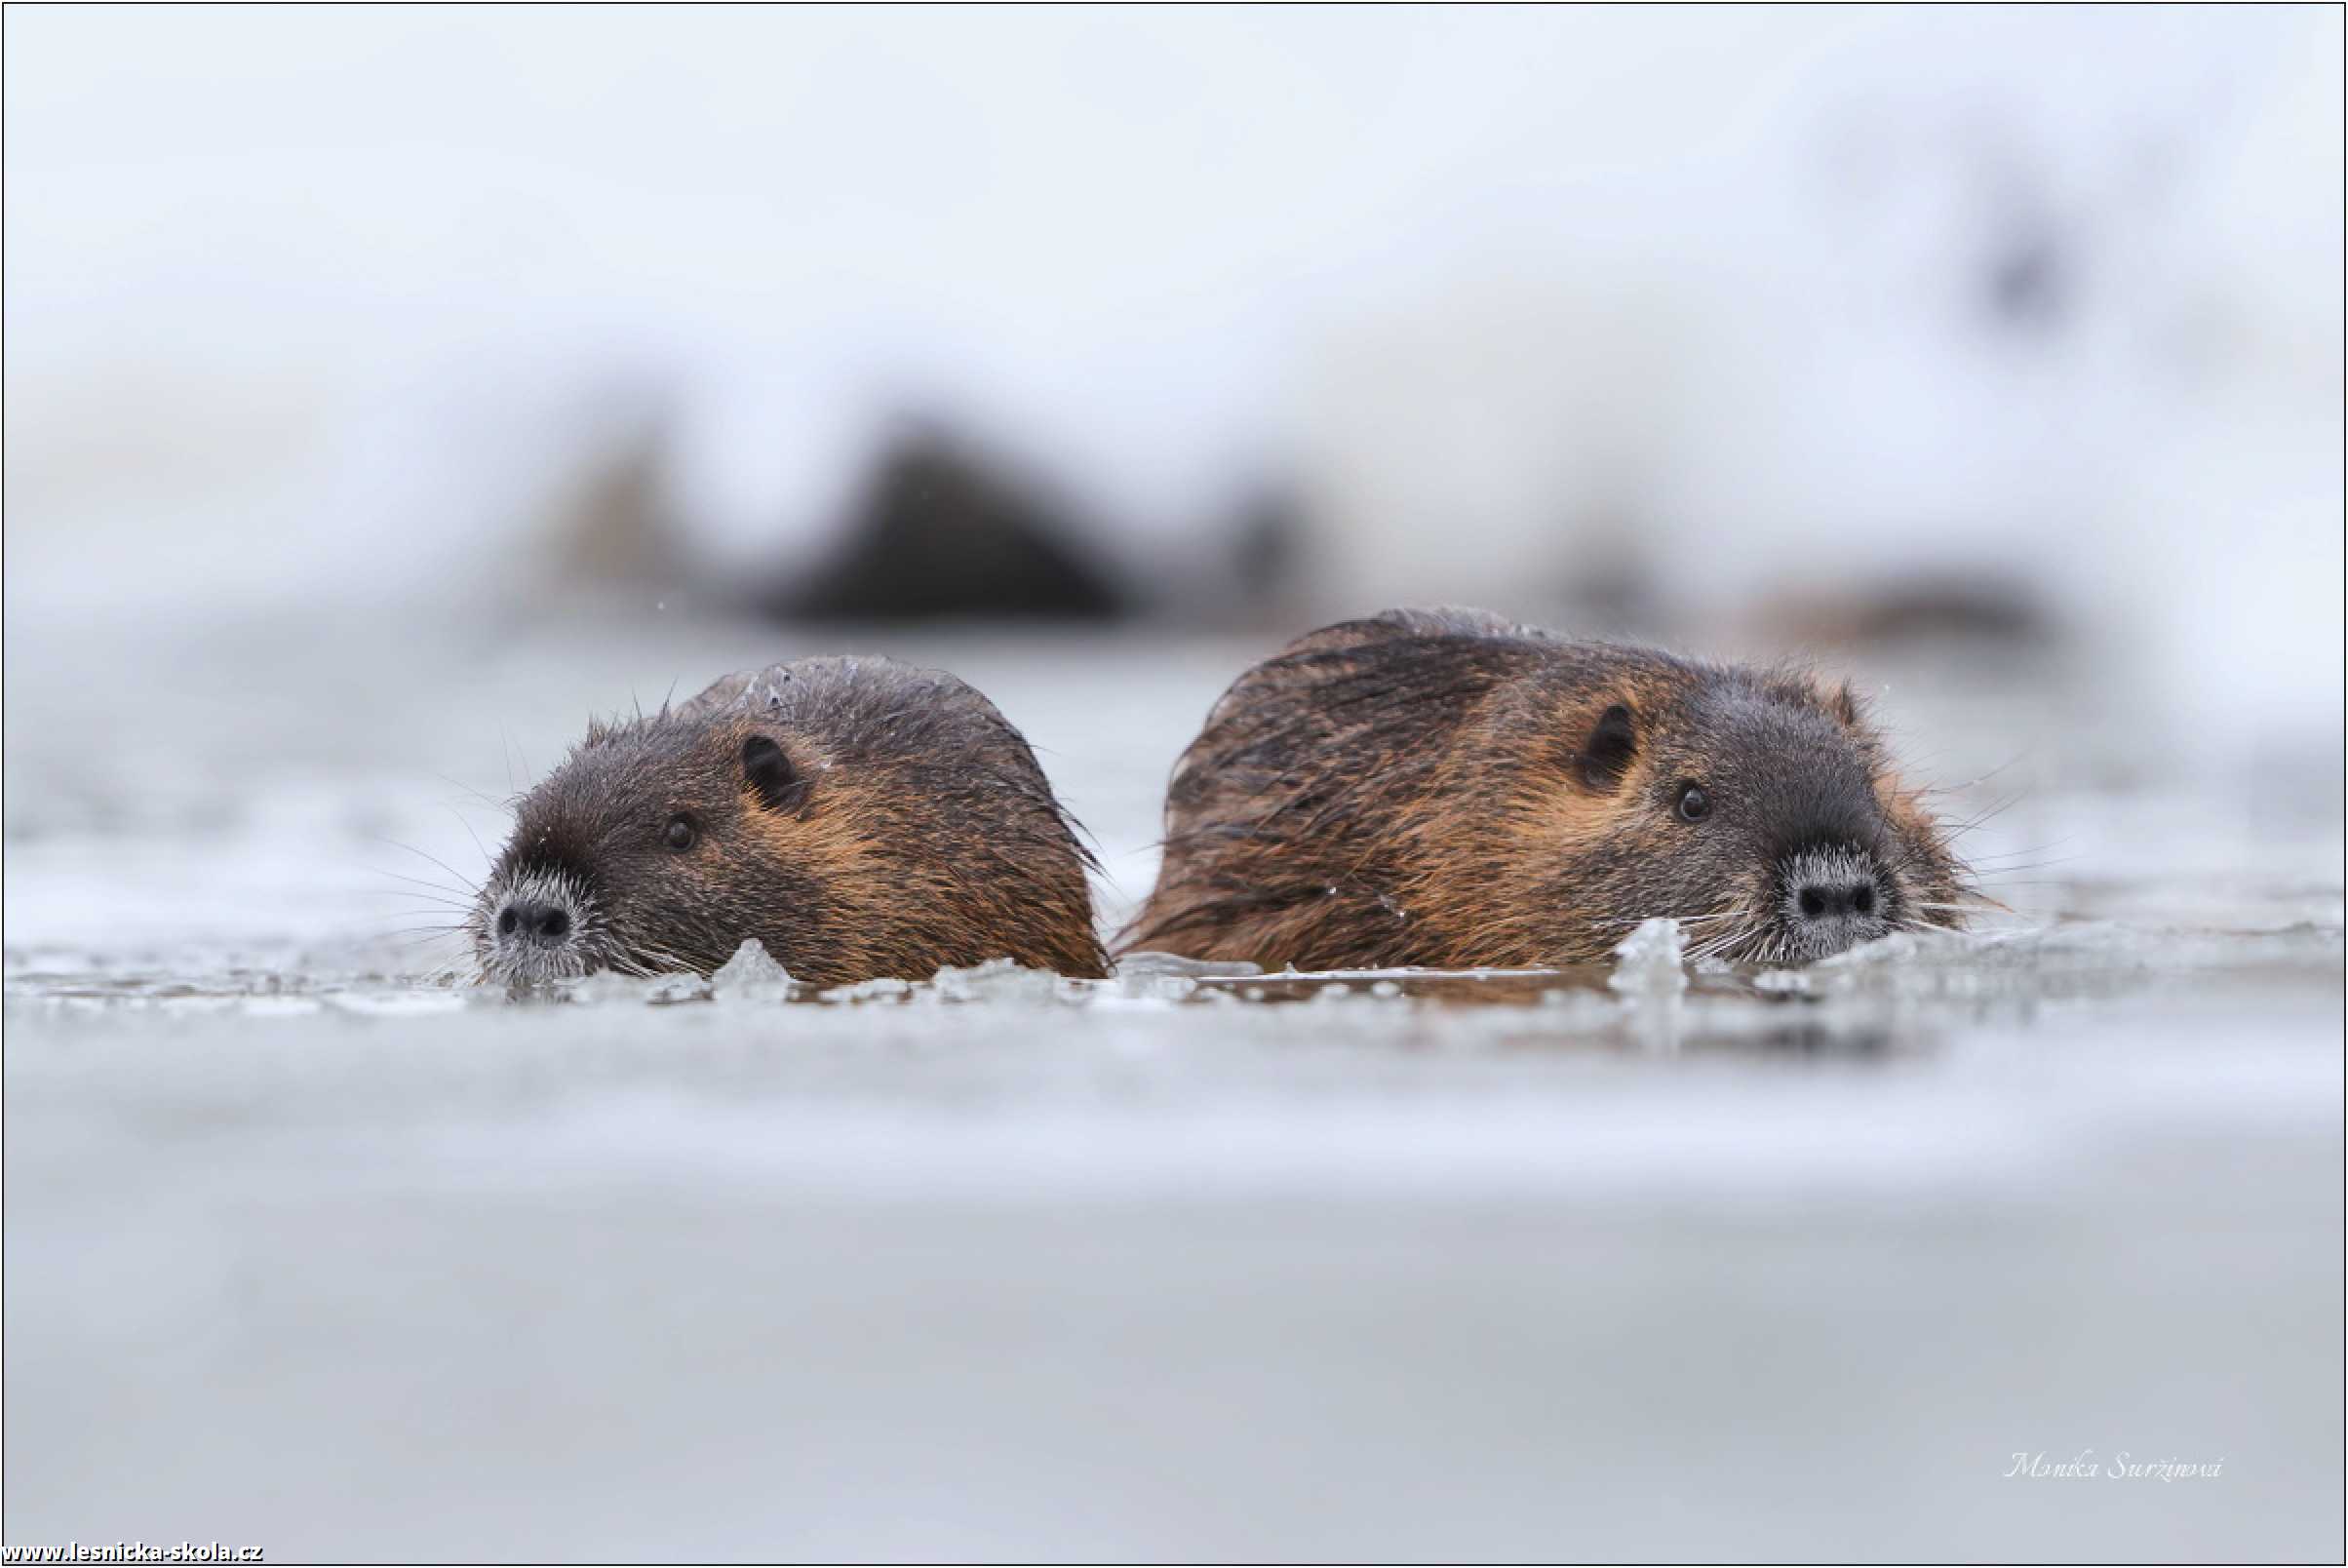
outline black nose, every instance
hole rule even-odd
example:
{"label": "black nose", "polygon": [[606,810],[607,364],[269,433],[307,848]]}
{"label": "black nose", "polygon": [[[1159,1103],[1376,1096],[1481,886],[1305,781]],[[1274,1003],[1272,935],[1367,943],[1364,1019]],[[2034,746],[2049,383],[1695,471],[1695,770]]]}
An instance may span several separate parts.
{"label": "black nose", "polygon": [[1859,844],[1810,847],[1791,854],[1781,863],[1781,916],[1789,954],[1806,961],[1823,958],[1881,936],[1892,928],[1888,911],[1894,888],[1880,860]]}
{"label": "black nose", "polygon": [[1877,900],[1875,887],[1871,880],[1819,880],[1805,882],[1797,891],[1797,904],[1802,916],[1811,921],[1830,920],[1851,916],[1866,918],[1875,915]]}
{"label": "black nose", "polygon": [[569,934],[572,922],[568,911],[555,903],[516,901],[506,903],[497,916],[496,928],[500,939],[511,942],[527,942],[542,946],[558,945]]}

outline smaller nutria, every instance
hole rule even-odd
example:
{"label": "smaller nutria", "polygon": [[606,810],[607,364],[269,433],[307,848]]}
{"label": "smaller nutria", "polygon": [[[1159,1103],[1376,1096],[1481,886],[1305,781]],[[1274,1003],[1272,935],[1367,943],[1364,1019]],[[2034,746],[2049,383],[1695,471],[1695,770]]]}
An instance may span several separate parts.
{"label": "smaller nutria", "polygon": [[1695,662],[1651,649],[1566,641],[1476,610],[1395,611],[1312,632],[1242,676],[1218,702],[1170,780],[1161,875],[1122,947],[1299,968],[1544,966],[1601,960],[1644,919],[1667,915],[1688,923],[1693,952],[1747,961],[1810,961],[1900,927],[1955,924],[1963,873],[1917,794],[1901,787],[1849,686],[1830,692],[1807,675]]}
{"label": "smaller nutria", "polygon": [[1084,978],[1104,976],[1107,963],[1092,921],[1085,852],[1024,739],[985,697],[955,677],[882,659],[820,657],[728,677],[672,712],[590,728],[585,740],[519,804],[515,830],[476,901],[468,922],[485,980],[566,978],[604,968],[634,974],[717,969],[752,937],[795,978],[827,986],[883,977],[913,979],[999,958]]}

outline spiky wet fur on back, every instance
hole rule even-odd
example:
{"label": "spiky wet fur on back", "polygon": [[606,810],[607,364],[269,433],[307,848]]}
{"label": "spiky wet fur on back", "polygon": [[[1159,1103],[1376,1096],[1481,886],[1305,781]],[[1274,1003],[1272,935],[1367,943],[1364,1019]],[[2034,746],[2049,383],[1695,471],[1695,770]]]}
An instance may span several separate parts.
{"label": "spiky wet fur on back", "polygon": [[[1898,886],[1897,924],[1953,924],[1961,873],[1918,798],[1892,778],[1882,744],[1847,688],[1829,693],[1805,674],[1699,663],[1650,649],[1564,641],[1480,610],[1396,611],[1311,633],[1240,678],[1215,706],[1170,781],[1159,882],[1119,946],[1280,967],[1535,966],[1601,960],[1643,918],[1692,919],[1691,939],[1734,958],[1791,957],[1771,921],[1783,897],[1763,861],[1727,835],[1693,835],[1656,808],[1683,771],[1741,773],[1772,818],[1754,836],[1833,814],[1871,820],[1870,843]],[[1633,714],[1643,741],[1621,782],[1597,789],[1580,781],[1592,725],[1614,703]],[[1701,731],[1711,753],[1690,753],[1686,737]]]}
{"label": "spiky wet fur on back", "polygon": [[[1079,977],[1106,974],[1085,878],[1092,861],[1022,736],[983,695],[953,676],[881,659],[820,657],[727,677],[674,711],[592,726],[585,740],[527,799],[475,915],[476,943],[489,968],[489,914],[514,879],[559,871],[584,888],[581,950],[585,963],[640,973],[687,967],[708,973],[753,936],[797,978],[827,986],[880,977],[925,978],[940,968],[1003,958]],[[779,744],[802,793],[778,805],[743,777],[743,745],[758,735]],[[689,852],[670,852],[659,841],[663,824],[679,809],[693,812],[702,834]]]}

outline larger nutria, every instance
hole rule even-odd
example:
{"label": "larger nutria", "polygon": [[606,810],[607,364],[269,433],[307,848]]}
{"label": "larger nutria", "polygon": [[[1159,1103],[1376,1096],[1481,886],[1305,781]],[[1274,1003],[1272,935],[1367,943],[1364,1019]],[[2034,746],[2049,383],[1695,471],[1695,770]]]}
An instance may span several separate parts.
{"label": "larger nutria", "polygon": [[881,659],[821,657],[726,677],[677,709],[590,728],[584,741],[518,804],[516,827],[475,903],[469,924],[485,980],[544,980],[605,969],[637,974],[718,968],[752,937],[795,978],[828,986],[881,977],[927,978],[940,968],[1003,958],[1075,976],[1102,977],[1107,963],[1092,921],[1085,852],[1022,736],[982,694],[953,676]]}
{"label": "larger nutria", "polygon": [[1314,631],[1240,677],[1215,706],[1170,780],[1160,878],[1122,946],[1280,968],[1544,966],[1602,960],[1645,918],[1670,916],[1688,924],[1691,951],[1734,960],[1806,962],[1898,928],[1955,924],[1963,873],[1918,795],[1895,778],[1884,745],[1847,685],[1830,691],[1808,675],[1699,662],[1645,648],[1568,641],[1474,610],[1393,611]]}

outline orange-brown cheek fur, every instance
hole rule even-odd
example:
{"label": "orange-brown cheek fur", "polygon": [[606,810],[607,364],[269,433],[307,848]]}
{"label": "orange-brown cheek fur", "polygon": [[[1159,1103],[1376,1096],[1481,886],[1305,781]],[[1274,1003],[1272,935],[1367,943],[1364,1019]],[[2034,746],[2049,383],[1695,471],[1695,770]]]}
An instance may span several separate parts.
{"label": "orange-brown cheek fur", "polygon": [[926,979],[942,965],[968,966],[1000,958],[1076,977],[1101,977],[1108,971],[1091,920],[1088,885],[1073,848],[1054,864],[1034,853],[1013,856],[987,842],[989,823],[949,826],[932,816],[949,808],[837,770],[818,771],[815,792],[804,814],[768,810],[752,791],[743,793],[743,820],[776,863],[793,865],[821,883],[826,911],[824,953],[801,978],[825,985],[871,977]]}
{"label": "orange-brown cheek fur", "polygon": [[[1610,705],[1626,707],[1643,737],[1683,694],[1679,681],[1660,676],[1623,681],[1579,702],[1562,727],[1556,715],[1543,715],[1545,737],[1506,703],[1489,703],[1467,722],[1402,834],[1412,846],[1401,902],[1442,937],[1443,962],[1459,966],[1525,967],[1603,960],[1638,921],[1652,915],[1697,913],[1669,906],[1681,901],[1663,888],[1646,886],[1639,871],[1669,865],[1678,849],[1671,828],[1651,809],[1655,762],[1644,744],[1612,787],[1596,787],[1579,778],[1565,737],[1586,734]],[[1569,867],[1636,867],[1628,873],[1565,875]],[[1477,802],[1475,810],[1460,811],[1458,802]]]}
{"label": "orange-brown cheek fur", "polygon": [[[1438,940],[1440,962],[1457,967],[1530,967],[1600,958],[1610,945],[1599,932],[1610,911],[1557,896],[1558,869],[1586,860],[1594,849],[1624,840],[1631,813],[1624,806],[1645,784],[1646,766],[1635,760],[1615,792],[1603,794],[1574,781],[1562,769],[1509,768],[1510,778],[1495,779],[1483,762],[1491,736],[1465,735],[1400,834],[1408,848],[1398,899]],[[1477,808],[1465,813],[1444,803],[1477,801]]]}

